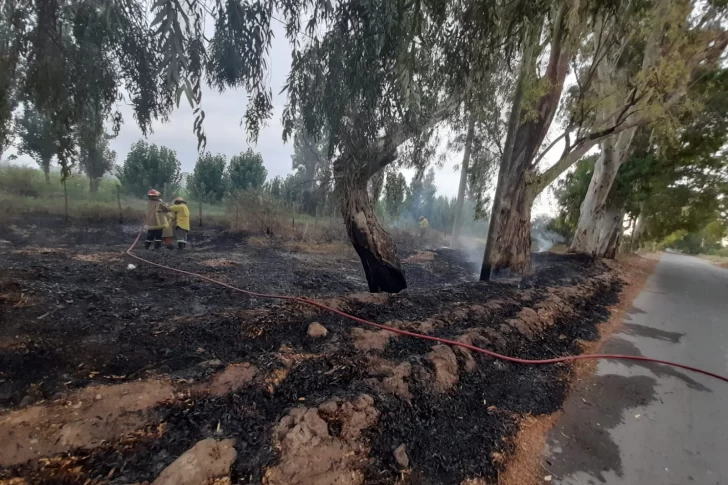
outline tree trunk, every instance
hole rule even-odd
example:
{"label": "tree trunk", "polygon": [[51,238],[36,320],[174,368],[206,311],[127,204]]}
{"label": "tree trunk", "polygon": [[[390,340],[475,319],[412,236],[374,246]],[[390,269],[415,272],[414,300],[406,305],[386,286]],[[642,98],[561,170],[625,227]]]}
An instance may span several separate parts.
{"label": "tree trunk", "polygon": [[519,278],[530,270],[531,246],[530,221],[531,217],[531,210],[535,197],[531,185],[519,180],[506,180],[504,192],[498,205],[498,212],[492,214],[496,236],[493,240],[490,253],[486,253],[486,257],[491,256],[484,260],[480,276],[481,281]]}
{"label": "tree trunk", "polygon": [[65,222],[69,222],[69,219],[68,196],[66,180],[64,179],[63,178],[62,182],[64,190],[64,206]]}
{"label": "tree trunk", "polygon": [[[569,251],[587,254],[596,257],[605,257],[607,246],[604,240],[604,227],[611,227],[614,214],[608,207],[608,198],[618,172],[627,155],[635,129],[631,129],[621,133],[617,137],[607,138],[601,143],[602,151],[596,163],[587,193],[580,207],[580,214],[576,232]],[[621,217],[619,223],[621,227]]]}
{"label": "tree trunk", "polygon": [[123,214],[121,202],[121,187],[120,185],[116,185],[116,190],[117,202],[119,214],[119,219],[118,217],[119,224],[123,224]]}
{"label": "tree trunk", "polygon": [[646,226],[645,219],[645,203],[643,200],[640,204],[639,213],[634,227],[632,233],[630,244],[630,251],[634,252],[640,249],[640,240],[642,239],[644,231]]}
{"label": "tree trunk", "polygon": [[42,160],[41,163],[41,167],[44,174],[46,183],[50,185],[50,159],[46,160]]}
{"label": "tree trunk", "polygon": [[619,250],[619,246],[623,230],[623,223],[624,212],[622,208],[617,206],[610,206],[605,211],[599,222],[598,231],[599,235],[597,243],[597,253],[605,258],[614,259]]}
{"label": "tree trunk", "polygon": [[566,41],[566,20],[569,10],[568,4],[562,4],[553,21],[549,58],[544,77],[549,83],[549,89],[536,101],[535,110],[538,116],[521,122],[523,106],[522,99],[527,85],[537,73],[537,57],[535,53],[540,43],[542,22],[537,23],[538,28],[530,33],[524,45],[523,57],[510,114],[506,139],[502,156],[483,263],[480,276],[481,281],[497,278],[522,276],[530,270],[531,245],[530,228],[531,206],[537,194],[538,182],[535,176],[537,167],[536,158],[559,106],[572,49]]}
{"label": "tree trunk", "polygon": [[348,236],[362,263],[370,292],[375,293],[381,292],[396,293],[407,287],[405,275],[398,256],[396,246],[390,234],[385,231],[379,223],[375,215],[374,208],[367,190],[367,177],[357,173],[351,168],[357,166],[356,161],[341,159],[335,165],[337,188],[341,202],[341,211]]}
{"label": "tree trunk", "polygon": [[464,203],[468,172],[474,135],[475,115],[471,113],[468,124],[460,176],[459,186],[451,237],[450,247],[455,247],[458,245],[463,222],[463,217]]}
{"label": "tree trunk", "polygon": [[100,178],[90,177],[89,178],[89,187],[90,193],[94,194],[98,193],[99,186],[100,182]]}

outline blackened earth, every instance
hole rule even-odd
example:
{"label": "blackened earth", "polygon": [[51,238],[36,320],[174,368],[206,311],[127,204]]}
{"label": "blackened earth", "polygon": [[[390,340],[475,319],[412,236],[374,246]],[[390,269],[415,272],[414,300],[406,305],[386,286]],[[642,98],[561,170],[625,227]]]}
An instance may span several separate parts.
{"label": "blackened earth", "polygon": [[[0,470],[0,478],[25,477],[31,484],[130,483],[154,480],[161,470],[201,438],[235,437],[238,455],[233,467],[233,483],[260,483],[266,468],[280,459],[272,441],[272,429],[290,407],[315,406],[331,398],[369,393],[381,415],[378,424],[365,432],[364,440],[371,449],[365,471],[365,483],[401,483],[402,476],[392,453],[404,442],[413,468],[404,483],[431,484],[458,484],[466,478],[481,477],[494,482],[502,464],[492,458],[494,453],[511,453],[519,416],[548,414],[560,409],[568,389],[570,365],[523,366],[476,355],[477,367],[472,373],[462,372],[455,387],[444,393],[434,392],[431,383],[412,377],[407,381],[413,398],[408,401],[371,387],[364,362],[373,352],[357,350],[349,333],[357,324],[336,315],[288,303],[246,297],[223,288],[141,264],[122,254],[139,230],[133,227],[103,224],[67,227],[60,219],[49,217],[15,223],[0,243],[0,315],[0,341],[13,344],[0,346],[0,413],[93,384],[107,384],[160,376],[174,379],[199,380],[210,374],[197,364],[217,358],[224,364],[247,362],[268,373],[282,366],[279,356],[283,348],[310,356],[295,363],[273,391],[259,384],[220,397],[198,394],[159,405],[154,411],[154,423],[166,423],[165,432],[110,442],[92,450],[72,450],[73,473],[40,460]],[[195,233],[188,252],[136,250],[150,259],[222,280],[245,289],[336,300],[341,309],[379,323],[399,321],[406,325],[469,306],[501,301],[499,309],[477,317],[452,318],[431,332],[438,337],[455,338],[474,326],[502,331],[501,353],[534,359],[581,353],[580,341],[598,338],[597,325],[608,317],[608,307],[616,301],[619,284],[605,282],[595,296],[572,303],[576,311],[532,338],[504,329],[503,322],[547,297],[551,288],[578,286],[607,272],[607,267],[586,257],[549,254],[534,255],[535,272],[517,285],[474,282],[476,270],[467,255],[451,250],[436,250],[431,261],[405,264],[410,289],[381,301],[342,296],[367,290],[362,270],[354,253],[316,254],[288,250],[274,241],[267,247],[251,247],[248,236],[212,229]],[[378,355],[391,361],[427,365],[424,358],[433,342],[401,337],[391,340]],[[307,325],[316,320],[329,330],[326,340],[306,337]]]}

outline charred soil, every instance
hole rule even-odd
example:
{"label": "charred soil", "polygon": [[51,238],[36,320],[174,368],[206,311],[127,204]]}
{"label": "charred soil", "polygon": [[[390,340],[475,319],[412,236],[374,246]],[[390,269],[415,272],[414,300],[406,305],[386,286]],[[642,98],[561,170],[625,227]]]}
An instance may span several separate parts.
{"label": "charred soil", "polygon": [[[51,217],[15,225],[0,244],[0,480],[34,484],[131,483],[154,480],[173,461],[200,440],[233,438],[237,454],[230,471],[232,483],[372,483],[457,484],[476,477],[494,483],[514,444],[521,416],[550,414],[560,408],[568,388],[570,365],[524,366],[381,331],[296,303],[279,303],[247,297],[213,285],[137,263],[121,254],[139,229],[124,226],[70,227]],[[304,253],[272,247],[250,247],[246,235],[211,229],[195,235],[190,251],[147,251],[148,258],[253,290],[313,297],[357,316],[396,327],[467,342],[513,356],[542,358],[581,353],[581,341],[598,338],[598,324],[608,318],[608,307],[615,303],[620,284],[605,265],[583,257],[547,254],[535,255],[535,273],[517,285],[476,283],[472,264],[455,250],[434,250],[431,257],[411,257],[405,265],[410,289],[396,295],[369,295],[361,268],[353,252],[334,255]],[[306,329],[315,321],[327,328],[326,336],[310,337]]]}

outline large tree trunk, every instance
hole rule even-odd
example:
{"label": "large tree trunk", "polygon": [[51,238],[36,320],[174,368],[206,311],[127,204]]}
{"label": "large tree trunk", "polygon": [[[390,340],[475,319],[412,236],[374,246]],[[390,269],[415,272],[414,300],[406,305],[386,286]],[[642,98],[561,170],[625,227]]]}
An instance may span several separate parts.
{"label": "large tree trunk", "polygon": [[455,213],[451,237],[450,247],[455,247],[459,245],[459,240],[463,222],[464,202],[467,183],[467,179],[471,154],[474,135],[475,116],[471,113],[468,124],[468,128],[466,136],[459,184],[457,200],[455,208]]}
{"label": "large tree trunk", "polygon": [[[605,236],[604,227],[611,227],[611,219],[614,215],[613,211],[609,210],[608,203],[609,196],[620,167],[626,159],[635,129],[630,129],[614,137],[605,139],[601,145],[602,151],[596,163],[587,193],[580,207],[580,214],[576,232],[569,251],[587,254],[596,257],[606,257],[607,246],[603,240]],[[621,227],[621,217],[619,223]]]}
{"label": "large tree trunk", "polygon": [[[405,275],[398,256],[395,242],[391,236],[379,223],[374,212],[374,208],[367,190],[368,173],[356,173],[357,162],[341,159],[334,164],[338,191],[341,202],[341,211],[348,236],[362,263],[370,292],[376,293],[380,292],[397,293],[407,287]],[[388,165],[390,156],[382,157],[381,167]]]}
{"label": "large tree trunk", "polygon": [[537,70],[537,57],[535,53],[540,43],[541,26],[530,33],[524,45],[523,55],[509,120],[507,134],[498,179],[480,279],[484,281],[494,278],[522,276],[530,270],[531,245],[530,228],[531,206],[537,194],[538,185],[535,176],[537,155],[557,111],[572,51],[565,41],[566,37],[565,24],[569,7],[563,3],[554,19],[549,61],[543,78],[549,80],[549,89],[536,102],[537,117],[521,122],[524,107],[522,101],[525,89]]}
{"label": "large tree trunk", "polygon": [[[531,237],[530,230],[531,210],[535,195],[532,190],[532,186],[521,180],[507,180],[505,187],[500,200],[497,204],[498,212],[493,212],[491,228],[496,234],[492,241],[491,251],[485,255],[490,257],[484,260],[480,276],[481,281],[519,278],[530,270],[531,246]],[[526,178],[524,172],[521,177]]]}
{"label": "large tree trunk", "polygon": [[374,207],[369,197],[365,184],[350,184],[347,190],[342,191],[342,198],[341,211],[349,238],[361,260],[370,292],[376,293],[380,292],[397,293],[407,287],[404,271],[402,270],[395,243],[390,234],[385,231],[379,223],[374,213]]}
{"label": "large tree trunk", "polygon": [[90,193],[94,194],[98,193],[99,186],[100,184],[101,178],[91,177],[89,177],[89,187]]}

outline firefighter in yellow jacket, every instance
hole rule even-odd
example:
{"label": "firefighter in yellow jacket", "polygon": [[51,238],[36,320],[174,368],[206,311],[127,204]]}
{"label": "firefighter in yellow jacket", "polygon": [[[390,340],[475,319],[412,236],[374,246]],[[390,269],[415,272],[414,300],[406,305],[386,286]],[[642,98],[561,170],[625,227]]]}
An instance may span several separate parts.
{"label": "firefighter in yellow jacket", "polygon": [[190,211],[182,197],[177,197],[174,201],[174,205],[169,207],[169,211],[173,213],[175,217],[172,224],[174,228],[174,233],[177,241],[178,249],[185,249],[188,234],[190,229]]}
{"label": "firefighter in yellow jacket", "polygon": [[164,229],[169,226],[169,221],[166,213],[170,211],[161,200],[161,193],[152,188],[148,193],[148,202],[146,211],[145,222],[147,229],[147,234],[145,242],[145,248],[149,249],[153,242],[155,250],[161,248]]}

